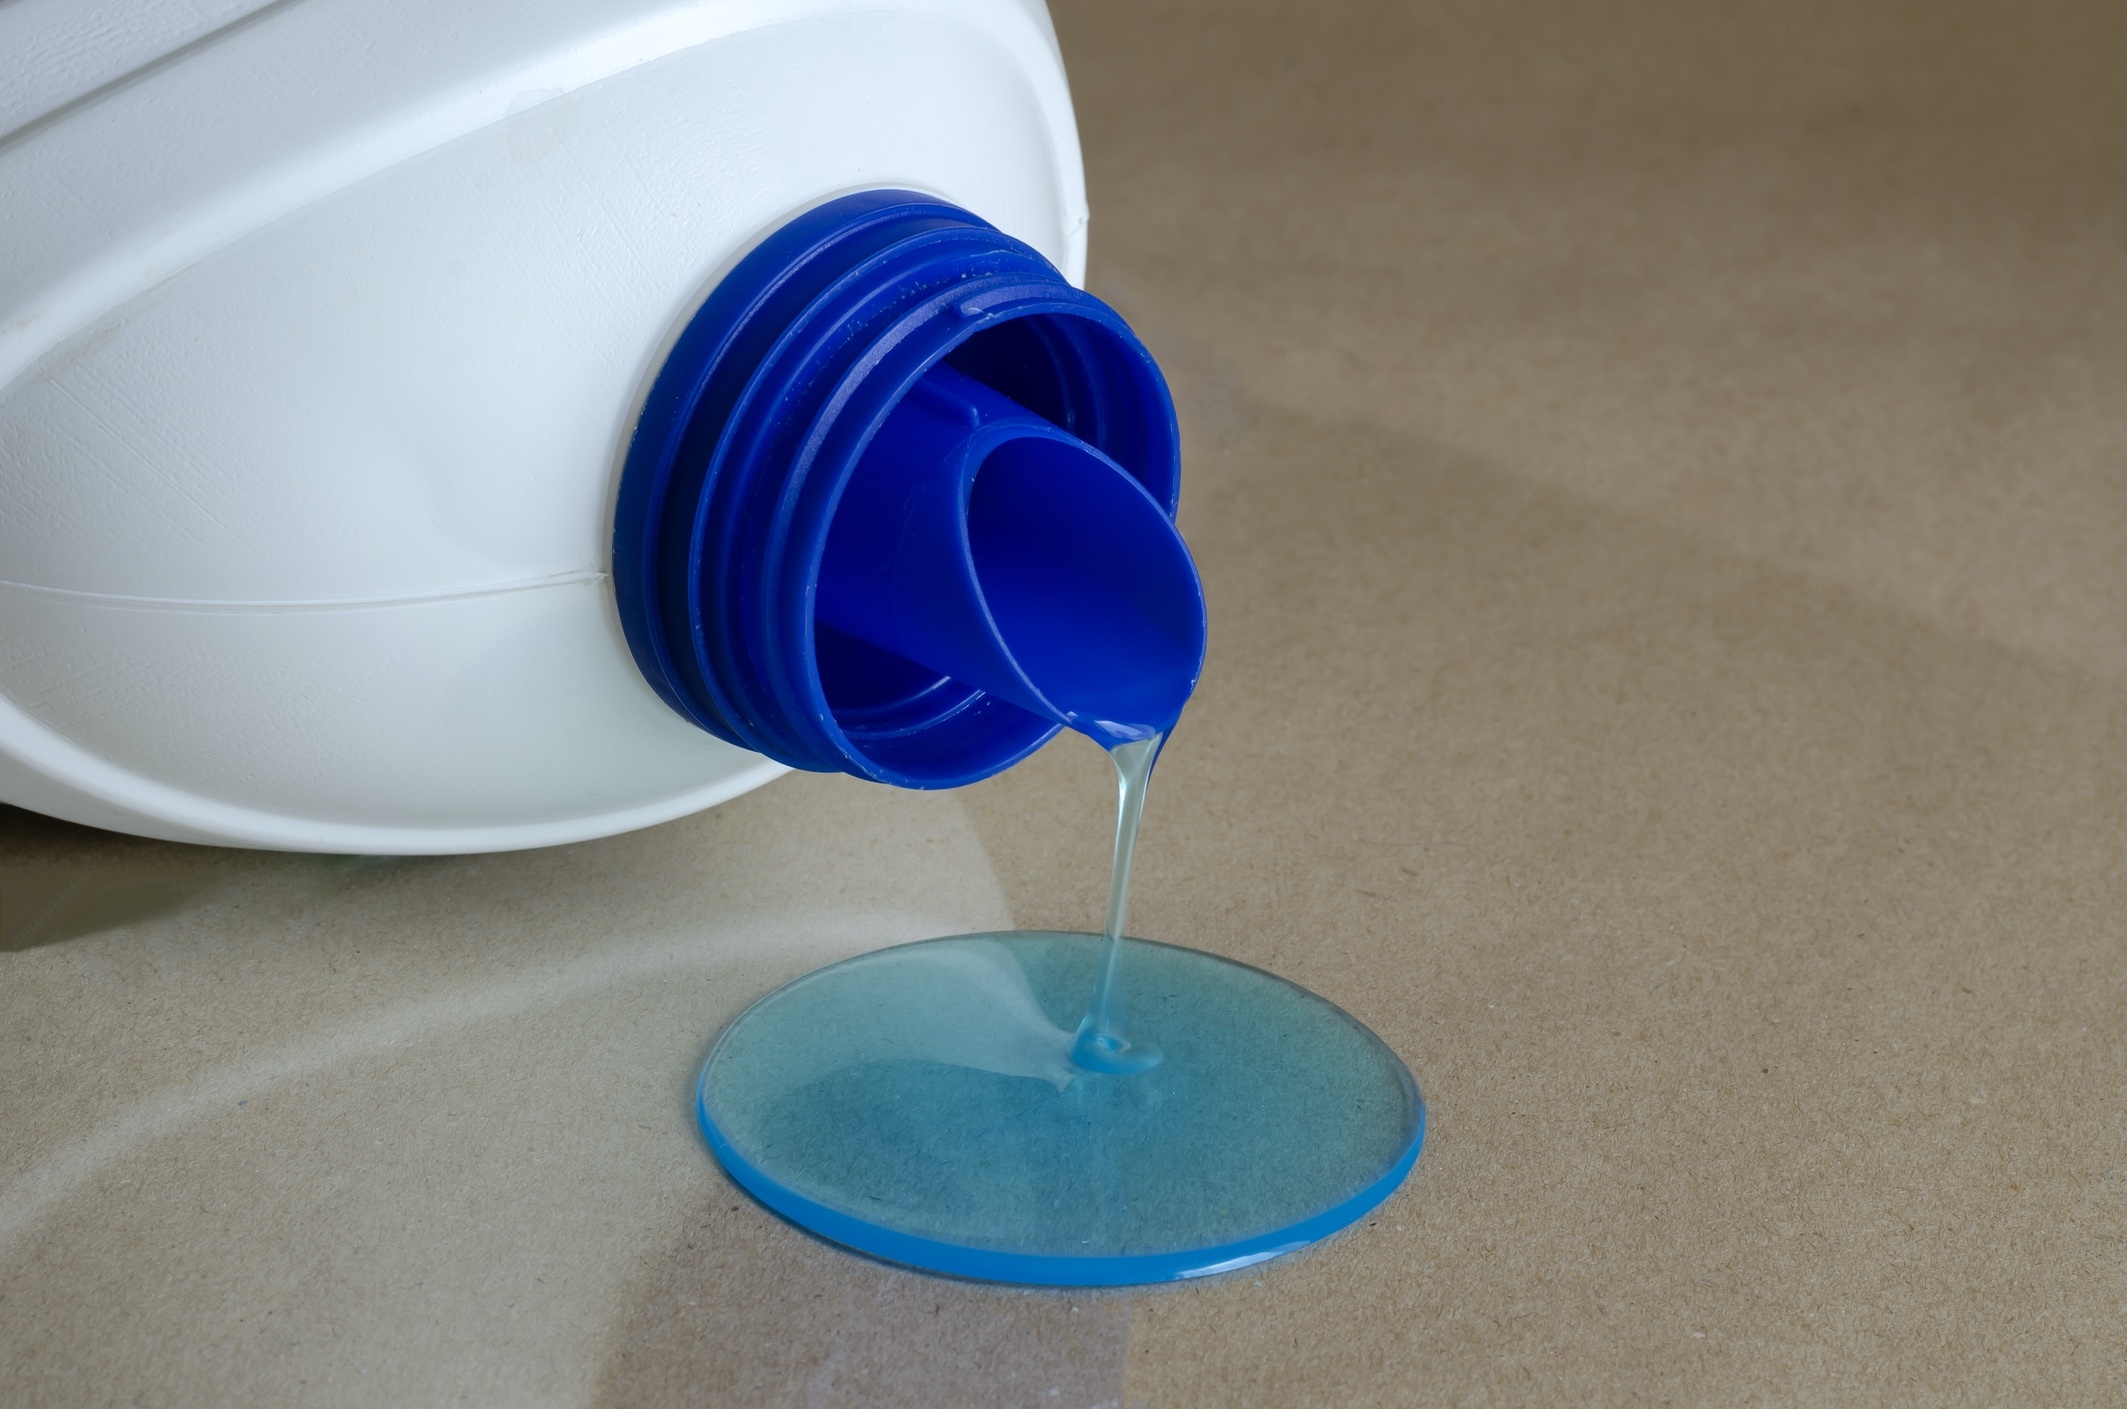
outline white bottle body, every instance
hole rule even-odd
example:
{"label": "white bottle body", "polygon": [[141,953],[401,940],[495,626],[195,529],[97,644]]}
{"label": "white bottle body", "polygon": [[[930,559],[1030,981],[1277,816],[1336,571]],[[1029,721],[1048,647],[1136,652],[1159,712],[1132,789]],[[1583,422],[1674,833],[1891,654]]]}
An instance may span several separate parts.
{"label": "white bottle body", "polygon": [[[1078,150],[1063,72],[1040,0],[710,0],[221,1],[220,30],[194,37],[128,0],[20,0],[0,12],[0,123],[0,447],[0,801],[103,827],[180,840],[319,851],[404,854],[515,849],[608,834],[686,814],[758,785],[782,770],[683,722],[642,681],[619,629],[608,573],[618,468],[648,383],[688,314],[750,246],[797,212],[851,189],[915,188],[975,211],[1082,279],[1085,218]],[[51,79],[62,39],[95,32],[117,58],[64,80]]]}

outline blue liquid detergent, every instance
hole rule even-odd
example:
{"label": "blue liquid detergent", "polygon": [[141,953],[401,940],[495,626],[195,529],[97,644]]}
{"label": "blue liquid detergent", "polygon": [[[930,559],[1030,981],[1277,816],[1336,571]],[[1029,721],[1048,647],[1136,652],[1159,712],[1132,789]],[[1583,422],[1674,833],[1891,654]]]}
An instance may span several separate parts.
{"label": "blue liquid detergent", "polygon": [[613,571],[620,616],[643,675],[676,711],[718,736],[791,765],[909,787],[954,787],[1001,771],[1069,727],[1110,752],[1121,789],[1106,934],[1024,932],[946,937],[866,954],[798,979],[747,1009],[714,1046],[697,1086],[699,1123],[725,1169],[764,1203],[816,1233],[875,1256],[947,1274],[1044,1285],[1118,1285],[1208,1275],[1296,1249],[1355,1220],[1396,1188],[1417,1156],[1425,1114],[1409,1071],[1376,1036],[1334,1006],[1271,974],[1196,951],[1123,938],[1131,868],[1151,768],[1197,682],[1207,641],[1202,585],[1174,524],[1180,449],[1171,399],[1148,352],[1110,308],[1073,287],[1040,255],[963,210],[905,191],[843,196],[791,220],[733,268],[687,325],[651,389],[622,477]]}
{"label": "blue liquid detergent", "polygon": [[895,1262],[975,1279],[1068,1286],[1139,1284],[1225,1272],[1297,1249],[1360,1218],[1397,1188],[1417,1157],[1425,1119],[1419,1093],[1403,1062],[1364,1026],[1319,997],[1261,970],[1187,949],[1122,937],[1130,868],[1148,775],[1162,738],[1114,745],[1121,794],[1107,934],[1101,936],[1033,931],[957,936],[884,949],[807,975],[755,1004],[719,1040],[701,1075],[697,1105],[702,1128],[726,1170],[767,1205],[824,1237]]}
{"label": "blue liquid detergent", "polygon": [[1121,1025],[1119,979],[1130,884],[1140,820],[1151,771],[1166,737],[1160,732],[1144,738],[1113,743],[1108,749],[1118,774],[1119,792],[1117,829],[1111,866],[1111,884],[1099,976],[1086,1012],[1077,1029],[1072,1055],[1074,1064],[1083,1071],[1120,1075],[1148,1072],[1163,1056],[1156,1042],[1142,1035],[1134,1040],[1124,1035]]}

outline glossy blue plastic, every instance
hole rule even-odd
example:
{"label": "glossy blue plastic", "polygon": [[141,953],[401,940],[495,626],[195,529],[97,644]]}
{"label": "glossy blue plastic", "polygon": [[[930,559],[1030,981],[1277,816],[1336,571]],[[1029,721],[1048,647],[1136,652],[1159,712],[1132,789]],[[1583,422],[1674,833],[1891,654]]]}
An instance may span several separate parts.
{"label": "glossy blue plastic", "polygon": [[800,215],[770,236],[721,280],[682,334],[654,383],[626,460],[616,515],[614,577],[622,624],[641,671],[672,707],[713,734],[791,765],[917,788],[960,786],[1011,766],[1069,722],[1128,721],[1149,704],[1171,722],[1202,664],[1202,592],[1171,519],[1178,492],[1179,447],[1171,399],[1151,357],[1116,313],[1070,284],[1036,252],[958,207],[904,191],[849,195]]}
{"label": "glossy blue plastic", "polygon": [[1048,719],[1107,740],[1171,728],[1193,688],[1204,654],[1205,619],[1201,589],[1188,553],[1164,508],[1110,458],[947,364],[929,370],[886,420],[848,481],[818,571],[817,620]]}

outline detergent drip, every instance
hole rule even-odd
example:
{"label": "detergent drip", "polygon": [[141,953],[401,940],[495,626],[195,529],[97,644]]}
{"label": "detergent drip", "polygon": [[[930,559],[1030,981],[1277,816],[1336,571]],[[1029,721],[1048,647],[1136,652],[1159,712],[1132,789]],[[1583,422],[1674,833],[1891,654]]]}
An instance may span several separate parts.
{"label": "detergent drip", "polygon": [[817,1234],[881,1258],[955,1276],[1047,1285],[1132,1285],[1232,1270],[1295,1249],[1351,1223],[1395,1190],[1417,1157],[1425,1113],[1407,1068],[1382,1041],[1334,1005],[1262,971],[1202,952],[1125,937],[1130,880],[1151,770],[1198,682],[1207,642],[1203,589],[1173,518],[1179,460],[1171,402],[1149,356],[1115,314],[967,213],[901,193],[871,193],[823,206],[770,237],[712,293],[654,386],[623,484],[615,579],[637,661],[670,704],[712,732],[791,764],[905,786],[950,787],[997,773],[1068,728],[1107,751],[1120,785],[1107,923],[1102,935],[1028,931],[953,936],[882,949],[817,970],[767,995],[728,1026],[706,1060],[696,1092],[700,1127],[725,1170],[766,1205]]}

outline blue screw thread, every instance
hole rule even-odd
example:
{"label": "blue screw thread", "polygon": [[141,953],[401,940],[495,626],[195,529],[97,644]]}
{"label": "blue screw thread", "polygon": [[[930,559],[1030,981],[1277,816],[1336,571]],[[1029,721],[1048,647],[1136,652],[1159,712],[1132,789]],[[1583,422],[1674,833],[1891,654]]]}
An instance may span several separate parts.
{"label": "blue screw thread", "polygon": [[[1118,314],[1068,283],[1041,255],[958,207],[907,192],[873,191],[829,201],[780,227],[718,285],[685,329],[651,389],[624,467],[616,520],[613,576],[622,624],[644,677],[675,710],[715,735],[800,769],[844,772],[904,787],[955,787],[1001,771],[1047,741],[1057,723],[816,627],[813,608],[823,549],[843,488],[880,426],[930,369],[944,361],[1099,450],[1135,478],[1171,518],[1179,492],[1179,444],[1171,398],[1152,358]],[[829,684],[854,679],[860,688],[833,699]]]}

